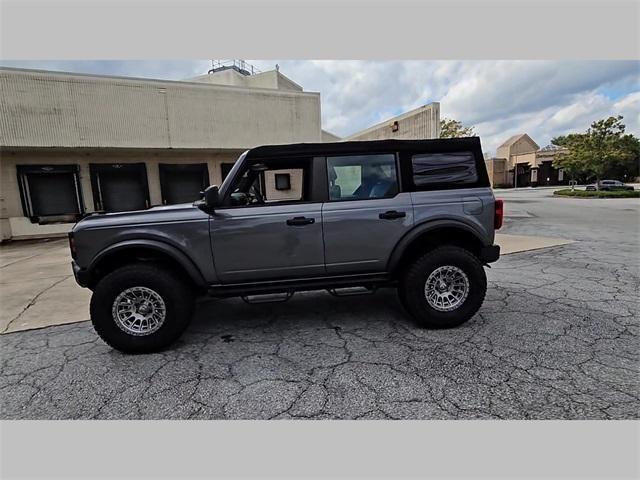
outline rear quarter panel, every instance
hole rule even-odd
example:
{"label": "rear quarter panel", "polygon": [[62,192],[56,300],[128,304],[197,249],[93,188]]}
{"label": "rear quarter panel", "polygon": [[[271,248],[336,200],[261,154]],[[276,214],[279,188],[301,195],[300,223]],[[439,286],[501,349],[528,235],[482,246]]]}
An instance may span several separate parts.
{"label": "rear quarter panel", "polygon": [[495,199],[492,189],[488,187],[476,188],[410,192],[414,211],[414,226],[418,226],[435,220],[455,220],[465,224],[474,230],[485,245],[492,245],[495,239],[494,228],[494,217]]}

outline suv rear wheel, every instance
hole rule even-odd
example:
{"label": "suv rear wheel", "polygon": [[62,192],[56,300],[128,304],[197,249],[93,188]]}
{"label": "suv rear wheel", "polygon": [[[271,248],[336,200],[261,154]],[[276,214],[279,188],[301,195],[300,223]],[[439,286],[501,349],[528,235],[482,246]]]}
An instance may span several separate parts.
{"label": "suv rear wheel", "polygon": [[126,353],[146,353],[161,350],[176,340],[188,325],[192,315],[194,306],[194,296],[187,284],[170,270],[153,265],[139,263],[120,268],[106,275],[98,284],[91,299],[90,310],[93,326],[101,338],[112,347]]}
{"label": "suv rear wheel", "polygon": [[449,328],[457,326],[467,321],[478,311],[485,297],[487,284],[484,268],[476,256],[463,248],[452,246],[444,246],[433,250],[420,257],[407,267],[400,281],[399,294],[402,303],[409,313],[423,326],[431,328]]}

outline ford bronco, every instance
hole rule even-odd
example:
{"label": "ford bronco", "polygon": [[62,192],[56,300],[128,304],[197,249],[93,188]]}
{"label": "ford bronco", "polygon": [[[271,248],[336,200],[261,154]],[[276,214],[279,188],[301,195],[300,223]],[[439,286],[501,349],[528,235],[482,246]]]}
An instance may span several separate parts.
{"label": "ford bronco", "polygon": [[478,137],[460,139],[392,140],[262,146],[248,150],[239,157],[221,186],[209,186],[193,204],[154,207],[150,210],[90,215],[77,223],[69,235],[73,269],[77,283],[93,291],[89,312],[96,331],[110,346],[125,352],[152,352],[167,347],[179,337],[190,322],[196,297],[207,294],[216,297],[240,296],[247,302],[286,300],[297,291],[325,289],[335,295],[372,292],[381,287],[396,287],[401,304],[421,326],[445,329],[462,324],[475,314],[484,300],[487,284],[483,266],[499,259],[499,247],[494,244],[494,231],[502,225],[502,201],[494,199]]}

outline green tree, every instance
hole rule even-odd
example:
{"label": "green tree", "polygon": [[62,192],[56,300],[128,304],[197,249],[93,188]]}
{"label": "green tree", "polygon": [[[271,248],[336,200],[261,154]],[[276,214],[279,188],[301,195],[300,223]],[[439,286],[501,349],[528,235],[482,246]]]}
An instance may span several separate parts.
{"label": "green tree", "polygon": [[632,135],[626,134],[622,116],[612,117],[593,122],[590,128],[584,133],[571,134],[556,137],[550,142],[554,145],[567,148],[566,152],[558,154],[554,160],[554,167],[565,169],[571,176],[578,176],[583,175],[595,178],[597,182],[608,174],[618,176],[628,175],[633,176],[637,175],[640,147],[640,141]]}
{"label": "green tree", "polygon": [[462,122],[447,118],[443,118],[440,122],[441,129],[440,138],[452,138],[469,137],[475,135],[474,128],[473,126],[469,127],[464,126]]}

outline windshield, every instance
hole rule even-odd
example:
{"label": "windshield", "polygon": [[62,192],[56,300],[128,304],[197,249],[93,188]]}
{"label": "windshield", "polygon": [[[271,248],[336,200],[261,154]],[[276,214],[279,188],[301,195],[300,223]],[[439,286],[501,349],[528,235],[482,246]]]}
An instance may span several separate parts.
{"label": "windshield", "polygon": [[248,149],[238,157],[233,166],[219,188],[219,194],[220,198],[224,198],[227,190],[232,180],[235,176],[237,172],[241,167],[242,163],[248,152]]}

